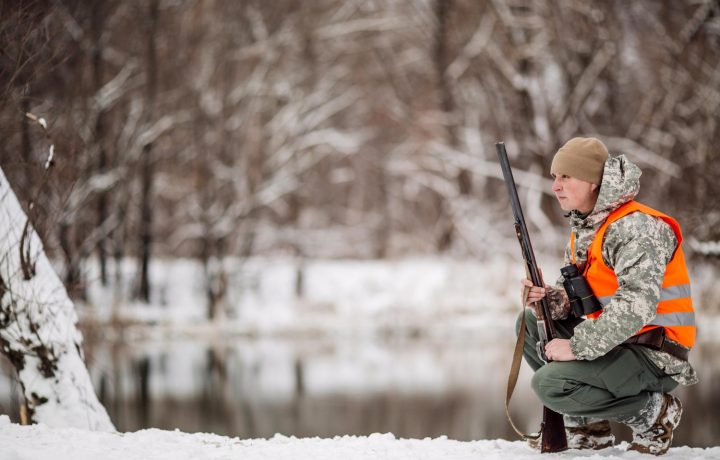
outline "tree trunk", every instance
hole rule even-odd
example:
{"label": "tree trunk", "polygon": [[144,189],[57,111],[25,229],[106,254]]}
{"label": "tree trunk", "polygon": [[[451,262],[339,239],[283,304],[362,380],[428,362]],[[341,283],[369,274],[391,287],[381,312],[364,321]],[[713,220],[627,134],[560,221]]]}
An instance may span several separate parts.
{"label": "tree trunk", "polygon": [[[452,0],[435,0],[435,12],[437,23],[437,27],[435,31],[434,60],[441,109],[445,114],[445,119],[448,143],[455,149],[459,149],[458,126],[458,120],[455,99],[453,95],[453,89],[447,75],[447,68],[451,60],[448,35],[450,31],[449,22],[454,5]],[[469,195],[472,191],[472,176],[469,170],[461,167],[456,178],[458,190],[461,195]]]}
{"label": "tree trunk", "polygon": [[32,182],[32,149],[33,147],[30,132],[29,119],[25,114],[29,113],[31,109],[29,95],[25,92],[23,92],[21,103],[22,108],[21,121],[21,147],[24,176],[24,186],[29,187]]}
{"label": "tree trunk", "polygon": [[[104,83],[104,77],[103,42],[102,35],[105,23],[105,13],[104,6],[105,2],[101,1],[93,3],[92,14],[92,30],[93,42],[92,65],[93,89],[97,95]],[[100,109],[95,122],[95,142],[98,149],[97,156],[97,173],[102,174],[107,173],[108,162],[106,144],[106,121],[107,115],[105,109]],[[106,287],[108,283],[107,266],[108,253],[107,244],[108,237],[103,237],[98,242],[97,247],[99,262],[101,284]],[[102,226],[108,217],[108,191],[99,191],[97,206],[97,227]]]}
{"label": "tree trunk", "polygon": [[59,238],[59,244],[65,259],[65,287],[71,299],[78,300],[86,300],[86,291],[81,269],[80,258],[73,243],[73,233],[70,223],[63,220],[58,224]]}
{"label": "tree trunk", "polygon": [[82,356],[82,336],[76,326],[77,318],[73,305],[62,283],[52,268],[44,252],[42,243],[27,218],[0,167],[0,272],[0,347],[16,369],[27,405],[29,421],[56,427],[75,427],[94,430],[113,431],[114,427],[105,409],[97,399]]}
{"label": "tree trunk", "polygon": [[[435,0],[434,7],[436,26],[434,38],[433,59],[435,70],[441,110],[445,113],[445,121],[447,136],[446,142],[456,150],[458,143],[455,108],[455,102],[450,84],[446,72],[449,61],[448,30],[449,17],[453,7],[453,0]],[[456,231],[454,223],[449,198],[437,195],[438,218],[436,239],[435,244],[438,251],[443,252],[451,247],[456,235]],[[469,172],[462,168],[456,179],[460,194],[465,195],[470,194],[470,187]]]}
{"label": "tree trunk", "polygon": [[[152,199],[154,176],[153,145],[151,141],[143,147],[141,167],[141,206],[140,225],[139,272],[140,276],[137,297],[146,302],[150,302],[149,264],[152,248]],[[159,0],[151,0],[149,4],[147,23],[147,72],[146,93],[148,126],[152,121],[154,116],[158,82],[156,37],[159,12]]]}

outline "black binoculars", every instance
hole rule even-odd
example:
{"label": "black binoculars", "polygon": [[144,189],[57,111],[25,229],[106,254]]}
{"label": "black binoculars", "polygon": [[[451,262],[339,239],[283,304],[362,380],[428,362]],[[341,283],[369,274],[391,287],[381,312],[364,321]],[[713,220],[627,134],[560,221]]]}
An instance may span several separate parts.
{"label": "black binoculars", "polygon": [[579,272],[578,268],[573,264],[561,268],[561,273],[564,279],[563,286],[568,296],[573,314],[578,318],[595,312],[601,309],[602,306],[585,279]]}

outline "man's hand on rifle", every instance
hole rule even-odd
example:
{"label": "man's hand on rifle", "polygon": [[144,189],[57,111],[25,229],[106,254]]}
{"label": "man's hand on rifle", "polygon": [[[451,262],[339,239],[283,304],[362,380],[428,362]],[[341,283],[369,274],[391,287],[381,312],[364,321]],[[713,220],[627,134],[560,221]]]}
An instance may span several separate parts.
{"label": "man's hand on rifle", "polygon": [[520,281],[523,286],[523,300],[525,297],[525,291],[527,291],[527,300],[525,303],[525,307],[531,307],[535,311],[535,315],[539,318],[542,317],[542,313],[539,311],[540,307],[539,303],[541,299],[547,295],[547,286],[543,287],[538,286],[534,286],[530,280],[526,278]]}
{"label": "man's hand on rifle", "polygon": [[544,287],[534,286],[531,280],[522,278],[521,283],[523,287],[523,300],[525,297],[524,291],[528,289],[527,300],[525,306],[533,308],[537,317],[540,306],[538,303],[542,298],[547,297],[551,315],[553,320],[559,320],[567,318],[570,312],[570,304],[567,298],[567,294],[561,289],[556,289],[547,285]]}
{"label": "man's hand on rifle", "polygon": [[544,287],[534,286],[531,280],[527,279],[522,279],[521,282],[523,286],[523,299],[525,295],[525,290],[528,290],[526,305],[524,306],[532,307],[534,308],[537,316],[537,306],[536,302],[538,302],[546,296],[547,289]]}
{"label": "man's hand on rifle", "polygon": [[553,361],[571,361],[576,359],[571,349],[569,339],[561,339],[557,338],[548,342],[545,347],[545,353],[548,358]]}

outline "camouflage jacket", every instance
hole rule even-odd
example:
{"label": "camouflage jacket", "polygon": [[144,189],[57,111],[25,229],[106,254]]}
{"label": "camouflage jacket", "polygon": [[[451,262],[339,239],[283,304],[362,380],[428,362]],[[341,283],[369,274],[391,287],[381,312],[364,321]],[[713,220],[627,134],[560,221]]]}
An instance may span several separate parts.
{"label": "camouflage jacket", "polygon": [[[602,255],[606,264],[615,271],[620,286],[600,317],[596,320],[584,321],[576,327],[570,345],[574,355],[581,360],[592,360],[603,355],[630,337],[655,317],[665,268],[675,250],[677,239],[670,226],[661,220],[647,214],[636,212],[619,219],[608,227],[602,247]],[[569,214],[571,230],[575,235],[575,261],[581,273],[587,262],[588,249],[597,231],[611,212],[635,197],[639,190],[640,169],[623,156],[607,159],[597,202],[593,210],[585,216],[573,211]],[[693,384],[697,382],[695,371],[688,363],[666,353],[642,347],[654,363],[681,384]],[[560,277],[556,286],[549,289],[548,297],[554,317],[561,319],[568,316],[570,308]],[[569,244],[565,251],[564,264],[572,263]]]}

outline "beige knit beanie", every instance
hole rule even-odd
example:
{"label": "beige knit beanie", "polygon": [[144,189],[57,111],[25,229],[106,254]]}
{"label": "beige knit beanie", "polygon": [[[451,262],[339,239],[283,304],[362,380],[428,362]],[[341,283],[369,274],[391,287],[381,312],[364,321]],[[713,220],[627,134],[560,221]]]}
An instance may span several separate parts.
{"label": "beige knit beanie", "polygon": [[551,172],[554,176],[565,175],[595,184],[600,185],[602,180],[604,165],[609,155],[607,148],[601,141],[595,138],[584,138],[578,137],[570,140],[558,150],[553,159],[551,166]]}

